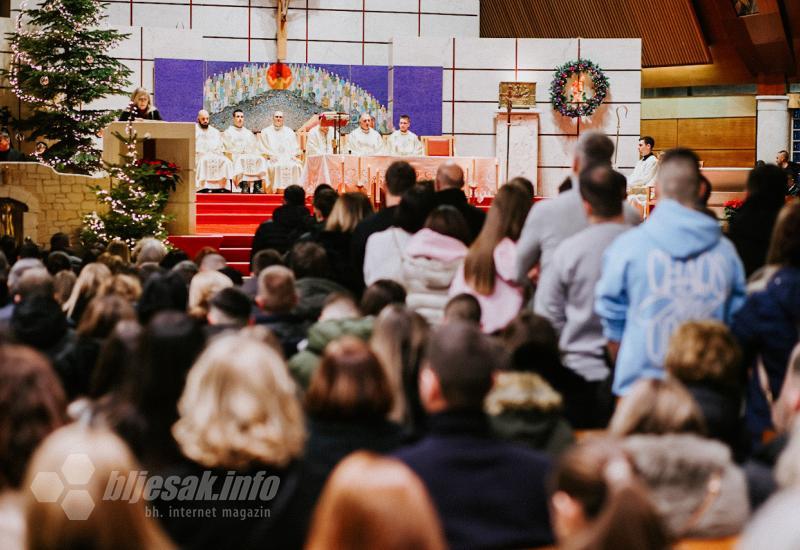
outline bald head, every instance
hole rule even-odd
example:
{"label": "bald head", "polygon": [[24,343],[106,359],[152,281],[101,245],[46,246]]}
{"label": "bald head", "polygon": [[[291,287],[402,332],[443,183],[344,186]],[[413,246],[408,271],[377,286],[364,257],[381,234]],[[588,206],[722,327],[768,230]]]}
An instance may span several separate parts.
{"label": "bald head", "polygon": [[660,195],[665,198],[669,198],[689,207],[694,207],[697,202],[700,186],[700,180],[699,159],[693,151],[683,148],[668,150],[661,158],[656,179]]}
{"label": "bald head", "polygon": [[614,145],[612,141],[602,133],[597,131],[589,131],[581,134],[576,145],[574,165],[576,173],[580,173],[584,170],[591,167],[599,165],[610,165],[614,150]]}
{"label": "bald head", "polygon": [[208,111],[202,108],[197,115],[197,123],[204,129],[208,127],[210,119],[210,115]]}
{"label": "bald head", "polygon": [[461,167],[452,161],[448,161],[438,167],[435,185],[437,191],[448,189],[461,189],[464,185],[464,173]]}

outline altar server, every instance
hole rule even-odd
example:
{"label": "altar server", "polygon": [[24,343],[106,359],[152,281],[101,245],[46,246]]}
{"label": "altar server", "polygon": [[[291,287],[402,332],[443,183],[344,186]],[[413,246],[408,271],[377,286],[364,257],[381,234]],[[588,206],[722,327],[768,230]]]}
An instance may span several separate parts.
{"label": "altar server", "polygon": [[422,144],[417,135],[409,130],[411,122],[409,116],[404,114],[399,117],[399,130],[394,131],[388,138],[388,151],[390,155],[406,157],[413,156],[424,156],[424,149]]}
{"label": "altar server", "polygon": [[649,136],[642,136],[638,143],[638,151],[640,155],[640,159],[636,164],[634,170],[628,178],[627,183],[628,189],[635,187],[651,187],[655,185],[655,180],[658,162],[658,160],[652,152],[655,143],[653,138]]}
{"label": "altar server", "polygon": [[370,127],[370,122],[371,118],[370,114],[365,112],[361,116],[359,120],[359,128],[349,133],[347,140],[347,147],[351,155],[366,156],[384,155],[385,151],[382,136],[375,130]]}
{"label": "altar server", "polygon": [[[244,126],[244,114],[242,110],[236,109],[233,114],[233,124],[227,128],[223,134],[223,141],[226,153],[231,155],[234,168],[234,179],[242,192],[262,192],[261,181],[266,179],[268,167],[258,141],[252,131]],[[252,181],[252,188],[249,186]]]}
{"label": "altar server", "polygon": [[224,191],[228,180],[233,178],[233,166],[231,161],[223,155],[224,147],[221,132],[210,125],[210,116],[207,110],[199,110],[197,119],[195,139],[196,151],[196,164],[197,184],[199,188],[211,191]]}
{"label": "altar server", "polygon": [[259,139],[268,159],[270,180],[273,190],[284,189],[290,185],[299,183],[301,174],[301,152],[295,132],[291,128],[284,126],[284,114],[280,111],[276,111],[273,116],[273,124],[263,129],[260,134]]}
{"label": "altar server", "polygon": [[313,156],[333,154],[333,132],[331,128],[318,125],[309,131],[306,143],[306,153],[307,157]]}

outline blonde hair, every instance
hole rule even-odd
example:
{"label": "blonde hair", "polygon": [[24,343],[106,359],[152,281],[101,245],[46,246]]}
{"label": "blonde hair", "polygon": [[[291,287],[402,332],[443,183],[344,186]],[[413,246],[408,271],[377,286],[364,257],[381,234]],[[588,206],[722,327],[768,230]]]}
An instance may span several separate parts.
{"label": "blonde hair", "polygon": [[205,317],[209,310],[209,302],[220,290],[233,286],[232,280],[222,273],[215,271],[200,272],[193,277],[189,286],[189,295],[187,308],[190,315],[197,318],[201,318]]}
{"label": "blonde hair", "polygon": [[349,192],[341,195],[336,201],[329,217],[326,222],[325,230],[329,231],[347,233],[352,233],[360,222],[365,218],[372,213],[372,208],[368,198],[365,194],[358,192]]}
{"label": "blonde hair", "polygon": [[152,112],[155,108],[153,104],[152,98],[149,92],[145,88],[141,87],[137,87],[131,94],[130,99],[131,104],[135,104],[139,96],[145,95],[148,99],[148,112]]}
{"label": "blonde hair", "polygon": [[608,430],[611,435],[621,437],[636,434],[696,433],[704,436],[706,431],[705,420],[699,407],[691,395],[678,380],[668,378],[664,380],[652,379],[641,379],[634,384],[630,392],[621,398],[610,422]]}
{"label": "blonde hair", "polygon": [[186,386],[178,404],[180,418],[173,427],[172,432],[184,455],[204,466],[214,468],[244,469],[256,464],[262,464],[283,467],[301,454],[305,439],[305,434],[302,410],[296,394],[296,387],[284,361],[276,351],[253,338],[236,335],[224,335],[215,339],[197,360],[187,376]]}
{"label": "blonde hair", "polygon": [[719,321],[705,320],[707,321],[693,321],[682,324],[672,335],[664,364],[666,370],[684,383],[699,382],[711,382],[728,387],[738,386],[738,374],[737,369],[743,357],[737,342],[727,327]]}
{"label": "blonde hair", "polygon": [[[94,470],[84,472],[79,463],[75,468],[74,474],[89,474],[89,481],[80,488],[91,498],[91,502],[84,498],[62,498],[55,502],[43,502],[35,498],[31,490],[26,492],[27,549],[32,550],[50,550],[83,547],[99,550],[170,549],[174,546],[155,521],[146,517],[144,500],[103,498],[112,474],[127,480],[129,472],[139,469],[130,451],[121,439],[109,431],[72,423],[56,431],[46,438],[33,456],[27,471],[25,487],[30,487],[37,475],[43,472],[60,472],[68,456],[86,456]],[[140,497],[143,485],[139,483],[135,489]]]}
{"label": "blonde hair", "polygon": [[444,550],[446,546],[442,527],[432,501],[420,479],[404,463],[363,451],[350,455],[335,468],[325,486],[314,515],[306,550],[355,550],[367,547],[391,550],[407,549],[424,550]]}
{"label": "blonde hair", "polygon": [[285,313],[294,308],[298,301],[294,273],[284,266],[274,265],[261,270],[258,277],[258,288],[256,300],[261,308],[272,313]]}
{"label": "blonde hair", "polygon": [[111,277],[111,272],[106,265],[99,263],[92,263],[85,266],[80,273],[69,297],[62,307],[67,317],[71,317],[80,298],[84,297],[88,300],[95,296],[103,282]]}
{"label": "blonde hair", "polygon": [[98,296],[105,296],[114,295],[133,303],[138,301],[142,293],[142,287],[139,279],[133,276],[124,274],[118,274],[103,282],[98,292]]}

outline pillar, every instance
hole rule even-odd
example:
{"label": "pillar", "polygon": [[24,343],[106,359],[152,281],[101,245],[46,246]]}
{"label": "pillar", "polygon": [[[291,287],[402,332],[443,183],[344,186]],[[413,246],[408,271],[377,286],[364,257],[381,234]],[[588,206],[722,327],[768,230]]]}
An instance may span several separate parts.
{"label": "pillar", "polygon": [[776,154],[780,149],[789,151],[790,119],[788,108],[789,97],[785,95],[756,95],[757,105],[757,117],[756,154],[757,160],[762,160],[769,163],[774,163]]}

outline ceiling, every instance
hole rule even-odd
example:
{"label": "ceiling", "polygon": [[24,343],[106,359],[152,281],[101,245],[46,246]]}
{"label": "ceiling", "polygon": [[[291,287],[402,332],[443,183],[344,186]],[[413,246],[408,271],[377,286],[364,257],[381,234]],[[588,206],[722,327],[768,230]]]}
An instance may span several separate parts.
{"label": "ceiling", "polygon": [[758,14],[739,17],[736,13],[733,0],[540,0],[481,0],[481,37],[556,38],[576,37],[595,38],[642,38],[643,86],[650,87],[753,83],[779,85],[799,78],[798,63],[800,56],[800,0],[758,0]]}

